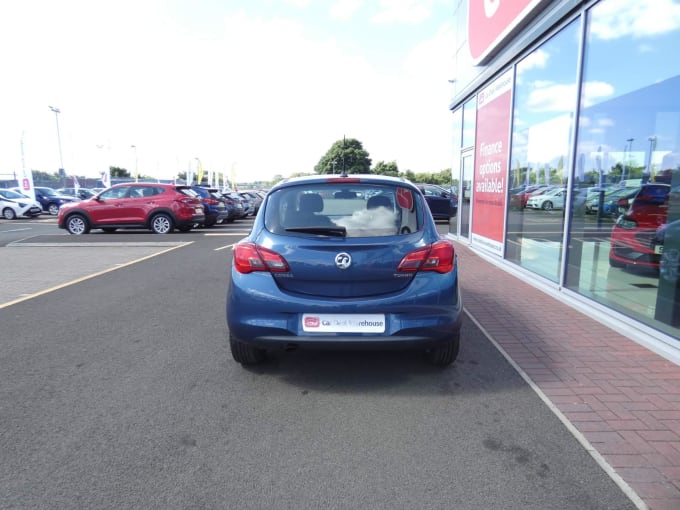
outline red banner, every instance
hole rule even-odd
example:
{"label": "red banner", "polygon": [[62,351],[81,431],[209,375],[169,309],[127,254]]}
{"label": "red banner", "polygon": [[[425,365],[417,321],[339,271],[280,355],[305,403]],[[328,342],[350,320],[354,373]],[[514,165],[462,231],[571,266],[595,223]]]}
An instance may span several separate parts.
{"label": "red banner", "polygon": [[503,247],[508,171],[510,121],[511,117],[513,78],[512,69],[498,78],[478,94],[475,149],[475,163],[472,200],[472,220],[471,229],[473,243],[481,245],[501,255]]}
{"label": "red banner", "polygon": [[468,37],[470,53],[476,65],[480,63],[524,18],[540,4],[546,0],[468,0]]}

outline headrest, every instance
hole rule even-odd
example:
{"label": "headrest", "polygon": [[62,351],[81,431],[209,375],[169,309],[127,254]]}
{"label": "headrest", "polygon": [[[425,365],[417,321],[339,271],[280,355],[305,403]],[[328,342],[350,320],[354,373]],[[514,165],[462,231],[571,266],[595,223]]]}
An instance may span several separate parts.
{"label": "headrest", "polygon": [[382,206],[392,210],[392,203],[388,196],[382,195],[374,195],[368,199],[367,204],[367,209],[374,209]]}
{"label": "headrest", "polygon": [[299,210],[303,212],[311,213],[320,212],[323,210],[323,201],[322,197],[318,194],[314,193],[305,193],[300,196]]}

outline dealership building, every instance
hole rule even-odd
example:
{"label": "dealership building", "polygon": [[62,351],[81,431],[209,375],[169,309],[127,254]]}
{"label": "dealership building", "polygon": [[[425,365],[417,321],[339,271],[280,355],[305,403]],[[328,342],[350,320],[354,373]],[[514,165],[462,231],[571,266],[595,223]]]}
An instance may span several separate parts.
{"label": "dealership building", "polygon": [[456,0],[454,11],[456,40],[450,109],[453,115],[453,180],[458,192],[458,215],[450,220],[449,235],[488,260],[664,356],[680,362],[680,62],[680,3],[676,0],[598,0]]}

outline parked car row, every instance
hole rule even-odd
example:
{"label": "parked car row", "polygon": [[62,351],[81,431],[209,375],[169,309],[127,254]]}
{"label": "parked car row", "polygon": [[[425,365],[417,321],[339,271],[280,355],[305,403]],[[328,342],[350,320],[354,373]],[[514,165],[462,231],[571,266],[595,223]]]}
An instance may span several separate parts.
{"label": "parked car row", "polygon": [[[13,219],[19,217],[35,217],[44,212],[56,216],[63,205],[94,198],[107,189],[103,188],[92,189],[88,188],[64,188],[54,189],[47,187],[34,187],[35,202],[24,194],[20,188],[15,187],[8,189],[0,189],[3,199],[0,214],[6,219]],[[190,186],[194,193],[200,196],[204,206],[206,217],[200,226],[209,227],[217,223],[227,223],[252,215],[256,215],[262,202],[265,192],[257,190],[237,191],[226,189],[221,191],[216,188],[210,188],[203,186]],[[128,185],[145,183],[122,183]],[[102,199],[107,200],[108,195]]]}
{"label": "parked car row", "polygon": [[[640,186],[635,187],[617,187],[607,188],[589,193],[586,199],[585,208],[585,213],[588,214],[612,217],[616,217],[624,212],[629,208],[630,202],[640,190]],[[600,213],[600,203],[603,207]]]}
{"label": "parked car row", "polygon": [[[668,222],[669,198],[672,191],[671,185],[663,183],[648,183],[641,185],[639,190],[631,200],[628,208],[618,217],[611,233],[609,260],[610,266],[619,268],[630,267],[646,268],[655,270],[659,269],[667,239],[666,234]],[[680,188],[672,192],[676,195],[675,200],[680,200]]]}
{"label": "parked car row", "polygon": [[244,205],[249,198],[235,191],[222,192],[217,189],[203,186],[194,186],[141,182],[117,184],[89,198],[75,200],[61,206],[58,212],[58,226],[75,235],[87,234],[93,229],[101,229],[106,232],[112,232],[125,228],[143,228],[159,234],[172,233],[175,229],[182,232],[201,227],[207,228],[219,223],[232,222],[237,219],[243,218],[252,213],[250,205]]}
{"label": "parked car row", "polygon": [[0,189],[0,213],[4,219],[11,220],[21,217],[32,218],[38,216],[42,213],[42,209],[39,203],[15,191],[8,189]]}

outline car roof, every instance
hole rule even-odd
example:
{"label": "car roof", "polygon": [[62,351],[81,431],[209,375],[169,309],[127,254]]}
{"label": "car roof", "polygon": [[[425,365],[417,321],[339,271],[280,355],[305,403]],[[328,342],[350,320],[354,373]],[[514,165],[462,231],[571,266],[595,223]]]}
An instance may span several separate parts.
{"label": "car roof", "polygon": [[303,184],[341,183],[345,181],[349,183],[353,183],[359,181],[363,183],[380,184],[392,184],[409,185],[417,188],[411,181],[402,177],[397,177],[375,174],[322,174],[316,175],[302,176],[287,178],[273,186],[272,190]]}

